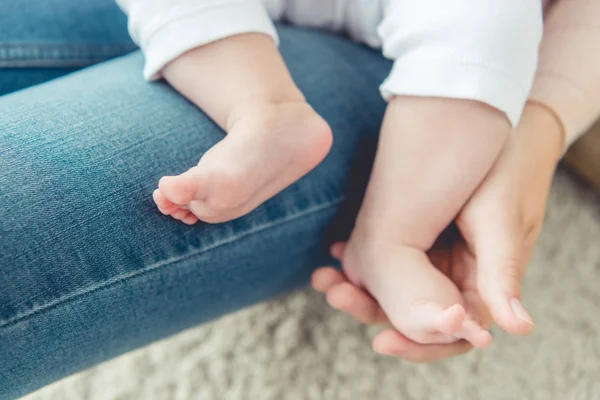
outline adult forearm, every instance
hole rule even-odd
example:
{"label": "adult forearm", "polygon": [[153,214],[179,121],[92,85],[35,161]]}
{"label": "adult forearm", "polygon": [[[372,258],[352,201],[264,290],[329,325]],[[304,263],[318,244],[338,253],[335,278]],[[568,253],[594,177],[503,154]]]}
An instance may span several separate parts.
{"label": "adult forearm", "polygon": [[552,111],[563,126],[565,147],[569,145],[587,130],[600,115],[600,57],[597,51],[598,43],[600,43],[600,3],[596,0],[563,0],[558,2],[547,12],[544,36],[540,52],[540,64],[530,99],[539,102]]}

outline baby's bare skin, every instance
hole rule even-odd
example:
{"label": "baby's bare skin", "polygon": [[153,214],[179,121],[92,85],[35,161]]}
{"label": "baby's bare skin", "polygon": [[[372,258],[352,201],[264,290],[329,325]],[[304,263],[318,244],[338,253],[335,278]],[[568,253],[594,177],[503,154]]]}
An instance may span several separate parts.
{"label": "baby's bare skin", "polygon": [[[456,231],[437,245],[437,249],[429,253],[433,263],[459,287],[469,309],[479,322],[487,326],[493,321],[506,332],[517,335],[526,335],[534,331],[534,322],[521,301],[521,286],[534,246],[541,231],[551,184],[557,162],[564,151],[564,127],[552,109],[531,101],[525,108],[519,126],[515,128],[496,163],[455,220],[461,239],[455,236]],[[387,316],[376,301],[365,290],[349,282],[345,275],[333,267],[321,267],[312,275],[312,284],[315,290],[324,293],[330,305],[351,315],[358,320],[368,324],[391,325]],[[429,362],[469,352],[469,345],[462,341],[449,344],[417,344],[394,329],[386,329],[376,334],[372,347],[379,353],[401,357],[413,362]],[[345,243],[339,242],[332,246],[331,253],[337,260],[343,257]]]}
{"label": "baby's bare skin", "polygon": [[169,65],[163,72],[166,79],[181,93],[190,99],[212,118],[228,134],[204,155],[197,165],[180,175],[163,177],[153,195],[155,202],[161,212],[188,224],[193,224],[200,220],[211,223],[228,221],[246,214],[306,174],[324,159],[332,144],[331,128],[309,105],[293,81],[272,39],[263,34],[243,34],[221,40],[191,51]]}
{"label": "baby's bare skin", "polygon": [[342,260],[345,273],[352,283],[367,290],[379,303],[394,326],[407,337],[419,343],[448,343],[463,337],[477,347],[486,347],[491,341],[490,334],[467,316],[469,311],[464,309],[465,303],[455,285],[431,263],[426,254],[438,237],[456,216],[490,170],[506,141],[511,127],[504,115],[492,108],[478,102],[452,99],[408,97],[396,97],[389,104],[382,129],[375,164],[364,201],[353,232],[343,254]]}
{"label": "baby's bare skin", "polygon": [[[390,102],[383,126],[378,153],[365,200],[343,258],[345,272],[354,284],[364,287],[377,299],[396,327],[408,337],[420,343],[448,343],[464,337],[478,347],[488,346],[492,336],[468,317],[458,290],[446,277],[431,265],[425,253],[462,207],[489,170],[504,144],[509,128],[506,118],[496,110],[477,102],[431,98],[399,97]],[[160,211],[190,225],[200,220],[212,223],[227,221],[244,215],[294,182],[320,163],[330,149],[332,136],[329,126],[308,104],[292,80],[274,44],[269,37],[259,34],[244,34],[220,40],[186,54],[165,69],[164,76],[179,91],[195,103],[228,133],[224,139],[203,155],[198,165],[179,175],[162,177],[153,197]]]}

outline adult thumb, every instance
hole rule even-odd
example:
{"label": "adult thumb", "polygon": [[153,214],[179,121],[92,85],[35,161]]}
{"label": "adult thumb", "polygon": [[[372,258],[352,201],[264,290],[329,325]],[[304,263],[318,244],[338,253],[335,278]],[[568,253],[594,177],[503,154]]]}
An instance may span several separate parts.
{"label": "adult thumb", "polygon": [[524,253],[523,246],[519,241],[520,235],[508,234],[499,236],[496,232],[490,240],[482,242],[476,247],[477,267],[477,285],[481,297],[486,304],[495,322],[503,329],[512,334],[524,335],[530,333],[534,327],[534,322],[522,303],[520,298],[521,282],[528,258]]}

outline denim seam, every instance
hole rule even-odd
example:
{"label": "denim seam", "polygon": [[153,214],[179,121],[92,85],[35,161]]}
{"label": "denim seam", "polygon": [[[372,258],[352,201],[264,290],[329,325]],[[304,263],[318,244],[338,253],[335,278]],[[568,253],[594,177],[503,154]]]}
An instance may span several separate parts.
{"label": "denim seam", "polygon": [[13,44],[0,44],[0,67],[27,67],[50,66],[72,66],[83,65],[108,59],[125,54],[127,52],[135,50],[136,46],[124,44],[117,45],[111,44],[55,44],[39,43],[35,44],[29,43],[15,43]]}
{"label": "denim seam", "polygon": [[345,200],[343,196],[333,201],[309,208],[305,210],[265,224],[256,227],[205,247],[181,256],[161,261],[143,269],[117,276],[99,284],[90,286],[83,290],[77,291],[65,296],[32,309],[19,316],[0,321],[0,329],[7,328],[43,312],[51,310],[61,305],[67,304],[101,290],[109,288],[117,284],[141,277],[152,271],[162,268],[166,268],[200,254],[207,252],[268,229],[282,225],[307,215],[317,213],[335,207]]}

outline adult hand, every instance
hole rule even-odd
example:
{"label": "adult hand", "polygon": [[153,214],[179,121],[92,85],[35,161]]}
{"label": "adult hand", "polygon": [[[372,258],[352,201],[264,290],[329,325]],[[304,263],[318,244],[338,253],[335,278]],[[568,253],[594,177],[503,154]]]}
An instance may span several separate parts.
{"label": "adult hand", "polygon": [[[520,300],[520,285],[533,249],[542,227],[549,191],[557,160],[563,149],[562,125],[543,105],[527,104],[520,124],[513,133],[500,157],[482,184],[455,220],[456,229],[451,228],[443,234],[429,254],[433,263],[453,280],[464,296],[468,312],[483,325],[489,325],[492,319],[507,332],[515,334],[527,334],[533,330],[533,322]],[[348,313],[360,321],[369,324],[389,324],[387,317],[377,303],[365,290],[350,283],[342,272],[330,267],[322,267],[313,274],[312,285],[318,291],[326,293],[328,303],[333,307]],[[402,357],[412,362],[426,362],[461,354],[470,350],[470,345],[463,341],[450,344],[424,345],[411,341],[395,330],[389,329],[381,332],[374,338],[373,345],[376,352]],[[332,245],[332,255],[340,259],[344,249],[343,242]]]}

